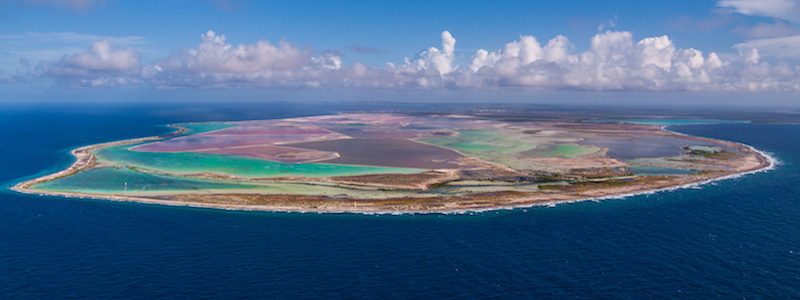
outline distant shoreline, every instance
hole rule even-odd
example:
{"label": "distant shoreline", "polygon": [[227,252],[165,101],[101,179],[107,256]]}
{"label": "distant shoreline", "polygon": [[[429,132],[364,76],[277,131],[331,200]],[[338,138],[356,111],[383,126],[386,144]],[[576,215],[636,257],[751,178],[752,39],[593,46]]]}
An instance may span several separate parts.
{"label": "distant shoreline", "polygon": [[[748,155],[743,164],[730,171],[710,174],[680,177],[624,186],[590,189],[586,191],[550,193],[494,193],[490,195],[483,194],[415,201],[410,204],[397,204],[394,198],[374,200],[338,199],[332,200],[314,196],[241,194],[236,193],[203,195],[199,194],[186,194],[171,196],[147,197],[47,191],[29,189],[33,185],[66,177],[95,165],[96,159],[91,151],[96,149],[144,142],[167,138],[185,133],[189,129],[176,125],[169,125],[177,130],[163,135],[96,144],[78,148],[70,151],[76,158],[76,162],[66,169],[55,173],[18,183],[9,189],[22,193],[46,196],[59,196],[73,198],[136,202],[139,203],[229,210],[254,211],[330,213],[397,214],[459,213],[520,208],[632,196],[690,187],[767,170],[774,167],[775,159],[767,154],[751,146],[740,143],[687,135],[662,128],[662,132],[683,136],[694,140],[710,142],[737,149]],[[227,199],[240,199],[240,198],[276,204],[241,204],[223,203]]]}

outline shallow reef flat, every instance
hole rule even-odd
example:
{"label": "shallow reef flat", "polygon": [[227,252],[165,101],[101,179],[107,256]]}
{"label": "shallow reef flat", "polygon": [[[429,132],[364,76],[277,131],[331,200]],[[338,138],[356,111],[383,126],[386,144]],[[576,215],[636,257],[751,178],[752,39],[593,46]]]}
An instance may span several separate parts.
{"label": "shallow reef flat", "polygon": [[275,120],[175,124],[176,132],[163,136],[93,145],[73,150],[77,160],[68,170],[17,184],[14,189],[20,192],[162,204],[248,210],[393,213],[402,212],[447,212],[541,205],[665,189],[762,169],[770,165],[769,159],[751,147],[732,142],[680,135],[649,124],[579,122],[501,121],[486,114],[433,114],[362,113],[316,116]]}

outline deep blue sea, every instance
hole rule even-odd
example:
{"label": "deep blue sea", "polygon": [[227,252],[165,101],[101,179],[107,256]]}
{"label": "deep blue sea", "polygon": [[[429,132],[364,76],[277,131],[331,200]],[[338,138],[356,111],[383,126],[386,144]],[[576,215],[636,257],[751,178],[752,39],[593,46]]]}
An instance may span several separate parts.
{"label": "deep blue sea", "polygon": [[274,118],[333,112],[343,108],[333,104],[308,105],[286,104],[212,105],[0,104],[0,216],[0,298],[36,299],[47,298],[352,298],[628,298],[755,298],[784,299],[800,297],[800,125],[730,124],[673,126],[669,128],[683,133],[741,141],[773,154],[781,161],[775,170],[710,184],[702,187],[604,201],[458,215],[396,215],[316,214],[223,211],[16,194],[5,188],[23,179],[62,169],[73,161],[68,151],[81,145],[158,134],[169,130],[161,125],[174,122]]}

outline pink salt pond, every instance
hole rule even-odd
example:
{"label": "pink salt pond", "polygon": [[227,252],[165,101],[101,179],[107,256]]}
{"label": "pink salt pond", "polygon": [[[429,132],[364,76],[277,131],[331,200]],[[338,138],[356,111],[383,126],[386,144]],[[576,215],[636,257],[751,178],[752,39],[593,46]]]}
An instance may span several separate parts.
{"label": "pink salt pond", "polygon": [[197,151],[197,152],[227,155],[234,155],[286,163],[306,163],[339,158],[336,152],[323,151],[277,146],[252,146],[250,147],[242,147]]}

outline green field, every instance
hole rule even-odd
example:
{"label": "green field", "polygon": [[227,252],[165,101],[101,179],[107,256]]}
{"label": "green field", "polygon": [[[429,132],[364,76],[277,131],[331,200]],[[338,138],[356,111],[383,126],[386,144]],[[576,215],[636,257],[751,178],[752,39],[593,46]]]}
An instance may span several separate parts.
{"label": "green field", "polygon": [[574,142],[576,139],[568,138],[539,137],[524,133],[525,131],[495,129],[493,130],[459,130],[460,136],[450,137],[419,139],[420,141],[439,146],[454,149],[468,156],[473,156],[488,161],[504,165],[517,170],[527,171],[548,169],[546,165],[530,161],[522,158],[546,157],[554,157],[573,158],[580,155],[591,154],[601,149],[594,146],[584,146],[573,144],[563,144],[567,142]]}
{"label": "green field", "polygon": [[521,152],[533,148],[537,145],[531,142],[523,141],[515,136],[511,135],[500,130],[459,130],[460,136],[436,138],[419,139],[419,141],[439,146],[456,150],[468,156],[476,156],[480,157],[492,153],[506,153]]}

